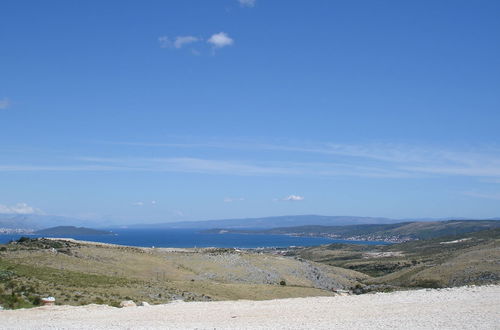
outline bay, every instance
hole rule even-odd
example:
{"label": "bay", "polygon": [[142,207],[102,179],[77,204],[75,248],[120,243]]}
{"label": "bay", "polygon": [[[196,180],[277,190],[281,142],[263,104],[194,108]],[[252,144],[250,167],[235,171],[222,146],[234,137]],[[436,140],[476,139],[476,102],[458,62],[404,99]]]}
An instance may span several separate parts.
{"label": "bay", "polygon": [[[199,230],[193,229],[123,229],[108,229],[116,235],[79,235],[68,237],[73,239],[139,247],[160,247],[183,248],[206,247],[233,248],[259,248],[301,246],[315,246],[325,244],[339,243],[372,245],[381,244],[389,244],[385,242],[361,241],[343,240],[315,237],[298,237],[283,235],[249,234],[233,234],[203,233]],[[52,237],[47,235],[21,235],[5,234],[0,236],[0,244],[4,244],[12,240],[16,240],[23,236],[38,238],[41,237]]]}

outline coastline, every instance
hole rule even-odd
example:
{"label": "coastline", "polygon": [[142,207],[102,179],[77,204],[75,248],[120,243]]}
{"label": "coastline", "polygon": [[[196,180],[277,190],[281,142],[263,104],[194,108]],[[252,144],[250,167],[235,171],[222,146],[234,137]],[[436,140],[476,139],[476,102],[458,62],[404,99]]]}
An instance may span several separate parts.
{"label": "coastline", "polygon": [[208,249],[212,249],[216,247],[196,248],[187,248],[165,247],[146,247],[126,245],[117,244],[100,242],[92,241],[79,240],[71,238],[62,238],[48,237],[44,239],[53,240],[60,240],[78,244],[99,246],[121,248],[131,248],[138,249],[146,251],[151,251],[151,250],[167,252],[192,252],[197,250]]}
{"label": "coastline", "polygon": [[56,238],[64,237],[79,240],[98,242],[104,243],[149,248],[147,247],[184,248],[202,248],[206,247],[229,248],[239,248],[243,249],[252,248],[265,248],[297,246],[316,246],[336,242],[330,239],[320,238],[306,238],[290,237],[279,235],[236,235],[226,236],[215,234],[202,234],[199,230],[191,229],[169,229],[161,230],[139,229],[135,230],[112,230],[116,235],[102,235],[98,236],[78,235],[0,235],[0,243],[4,244],[12,240],[16,240],[24,236],[31,238],[45,238],[49,237]]}

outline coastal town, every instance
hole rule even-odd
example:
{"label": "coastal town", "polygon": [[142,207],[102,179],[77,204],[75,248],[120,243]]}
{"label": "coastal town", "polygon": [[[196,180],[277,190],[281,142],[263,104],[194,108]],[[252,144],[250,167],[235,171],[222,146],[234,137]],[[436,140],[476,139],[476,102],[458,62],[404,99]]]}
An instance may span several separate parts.
{"label": "coastal town", "polygon": [[15,235],[22,234],[33,234],[35,230],[31,229],[13,228],[0,227],[0,234],[4,235],[7,234],[17,234]]}
{"label": "coastal town", "polygon": [[371,241],[375,242],[396,243],[401,243],[410,241],[418,239],[409,236],[389,235],[391,236],[373,234],[361,235],[346,236],[330,233],[321,233],[299,232],[295,233],[289,233],[285,235],[300,237],[321,237],[334,239],[354,241]]}

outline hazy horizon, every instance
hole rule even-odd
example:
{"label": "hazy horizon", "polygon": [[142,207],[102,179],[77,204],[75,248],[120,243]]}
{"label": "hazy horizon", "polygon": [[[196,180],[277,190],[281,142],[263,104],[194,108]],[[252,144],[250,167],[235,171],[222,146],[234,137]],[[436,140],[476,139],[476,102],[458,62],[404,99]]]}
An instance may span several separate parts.
{"label": "hazy horizon", "polygon": [[[396,218],[373,216],[343,215],[307,214],[292,214],[252,217],[224,218],[205,218],[179,221],[177,220],[164,220],[132,219],[127,221],[111,218],[81,218],[68,216],[41,214],[18,214],[14,213],[8,214],[0,214],[0,220],[19,218],[20,219],[25,218],[35,220],[37,227],[76,226],[107,228],[113,228],[133,226],[138,228],[142,225],[161,225],[191,223],[204,223],[234,221],[236,223],[243,223],[247,220],[256,220],[265,219],[277,224],[270,227],[278,227],[282,226],[280,221],[275,222],[271,221],[288,218],[304,218],[308,217],[323,218],[338,218],[342,220],[338,225],[357,224],[361,224],[368,223],[373,224],[392,223],[412,221],[421,221],[426,222],[456,220],[500,220],[500,217],[478,218],[471,218],[458,216],[417,218],[416,217]],[[307,222],[301,223],[299,225],[307,224],[316,225],[323,225],[321,221],[316,220],[311,222],[309,218]],[[210,228],[217,227],[217,224],[209,227]],[[325,225],[335,225],[335,223],[330,223]],[[295,227],[295,224],[290,225]],[[284,224],[285,227],[289,225]]]}

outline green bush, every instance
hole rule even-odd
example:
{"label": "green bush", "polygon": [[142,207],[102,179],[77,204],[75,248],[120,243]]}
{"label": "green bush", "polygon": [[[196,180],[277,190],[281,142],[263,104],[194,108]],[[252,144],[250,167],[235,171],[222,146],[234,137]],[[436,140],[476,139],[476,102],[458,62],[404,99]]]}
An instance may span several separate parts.
{"label": "green bush", "polygon": [[41,303],[41,298],[38,296],[31,296],[28,298],[31,303],[36,306],[39,306]]}
{"label": "green bush", "polygon": [[23,236],[21,237],[17,240],[17,243],[23,243],[31,241],[32,240],[28,237]]}
{"label": "green bush", "polygon": [[109,304],[109,306],[116,307],[120,307],[120,302],[116,301],[111,301]]}
{"label": "green bush", "polygon": [[5,281],[9,280],[15,276],[16,274],[14,272],[7,270],[0,270],[0,281]]}

